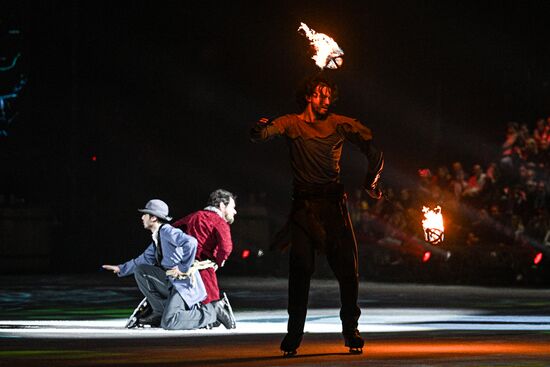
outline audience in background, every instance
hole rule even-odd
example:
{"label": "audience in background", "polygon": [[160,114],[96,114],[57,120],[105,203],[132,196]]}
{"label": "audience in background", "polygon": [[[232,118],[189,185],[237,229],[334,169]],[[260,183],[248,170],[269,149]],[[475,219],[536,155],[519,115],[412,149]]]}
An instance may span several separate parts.
{"label": "audience in background", "polygon": [[550,158],[549,154],[550,138],[550,118],[538,118],[532,132],[526,124],[511,122],[506,125],[506,132],[500,156],[494,157],[494,161],[476,162],[472,165],[471,172],[466,172],[461,161],[453,161],[449,168],[444,165],[438,166],[433,176],[430,169],[424,167],[418,170],[417,182],[400,188],[396,196],[391,188],[386,190],[387,199],[369,205],[365,197],[356,193],[353,198],[350,209],[360,239],[376,237],[380,239],[388,235],[395,239],[395,234],[407,232],[411,236],[422,236],[421,217],[422,206],[441,205],[446,216],[446,231],[456,235],[449,239],[458,245],[481,246],[512,246],[529,245],[541,249],[550,236]]}

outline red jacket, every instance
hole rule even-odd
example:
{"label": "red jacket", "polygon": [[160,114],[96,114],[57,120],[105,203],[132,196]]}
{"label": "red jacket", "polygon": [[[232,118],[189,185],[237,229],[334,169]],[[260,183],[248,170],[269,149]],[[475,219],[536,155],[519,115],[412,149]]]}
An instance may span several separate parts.
{"label": "red jacket", "polygon": [[[219,215],[215,212],[206,210],[200,210],[178,220],[172,224],[175,227],[180,228],[186,233],[196,238],[198,242],[198,246],[195,258],[200,261],[209,259],[213,261],[220,267],[229,256],[233,248],[229,224]],[[211,268],[200,270],[200,274],[205,286],[207,294],[207,298],[201,303],[205,304],[220,299],[220,294],[215,270]]]}

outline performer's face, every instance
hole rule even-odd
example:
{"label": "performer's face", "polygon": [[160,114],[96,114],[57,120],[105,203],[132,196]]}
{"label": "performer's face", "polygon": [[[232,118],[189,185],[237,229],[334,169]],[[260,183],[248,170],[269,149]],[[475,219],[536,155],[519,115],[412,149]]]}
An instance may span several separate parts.
{"label": "performer's face", "polygon": [[143,223],[144,228],[150,230],[153,228],[153,225],[155,221],[156,217],[149,215],[151,214],[144,213],[141,218]]}
{"label": "performer's face", "polygon": [[306,97],[307,102],[310,104],[312,111],[318,119],[326,116],[332,101],[332,91],[328,86],[324,85],[318,85],[315,90],[311,96]]}
{"label": "performer's face", "polygon": [[234,218],[237,212],[235,208],[236,204],[233,198],[230,198],[229,204],[225,205],[224,203],[220,203],[220,209],[227,223],[231,224],[234,222]]}

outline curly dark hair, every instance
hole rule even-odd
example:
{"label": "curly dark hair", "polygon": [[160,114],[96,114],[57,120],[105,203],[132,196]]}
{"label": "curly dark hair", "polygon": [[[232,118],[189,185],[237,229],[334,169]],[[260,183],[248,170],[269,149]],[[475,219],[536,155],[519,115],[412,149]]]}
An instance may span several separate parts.
{"label": "curly dark hair", "polygon": [[235,202],[236,200],[236,195],[226,190],[222,189],[217,189],[211,193],[207,202],[207,205],[210,206],[219,207],[220,203],[224,203],[224,205],[228,205],[229,204],[231,197]]}
{"label": "curly dark hair", "polygon": [[307,102],[306,97],[311,97],[316,90],[317,86],[326,87],[331,90],[331,99],[334,104],[338,98],[338,88],[336,84],[324,76],[317,74],[318,75],[311,76],[303,80],[296,92],[296,101],[300,108],[303,109],[307,106]]}

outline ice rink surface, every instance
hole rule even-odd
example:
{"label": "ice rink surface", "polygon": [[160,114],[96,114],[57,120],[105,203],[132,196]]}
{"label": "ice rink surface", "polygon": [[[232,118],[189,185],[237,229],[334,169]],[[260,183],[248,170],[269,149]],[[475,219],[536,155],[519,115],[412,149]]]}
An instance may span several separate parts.
{"label": "ice rink surface", "polygon": [[237,328],[229,331],[221,327],[210,330],[170,331],[154,328],[124,329],[126,317],[141,298],[131,279],[115,279],[102,274],[90,276],[1,277],[0,281],[3,291],[0,297],[0,365],[13,366],[139,366],[165,365],[182,366],[337,366],[342,365],[403,366],[550,366],[550,291],[545,289],[497,288],[403,284],[361,283],[359,302],[362,310],[359,328],[366,342],[362,355],[351,355],[344,346],[340,333],[338,286],[334,280],[313,280],[311,289],[309,309],[304,340],[295,358],[282,358],[278,346],[286,330],[286,280],[267,278],[227,278],[220,282],[230,299],[237,319]]}

